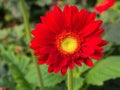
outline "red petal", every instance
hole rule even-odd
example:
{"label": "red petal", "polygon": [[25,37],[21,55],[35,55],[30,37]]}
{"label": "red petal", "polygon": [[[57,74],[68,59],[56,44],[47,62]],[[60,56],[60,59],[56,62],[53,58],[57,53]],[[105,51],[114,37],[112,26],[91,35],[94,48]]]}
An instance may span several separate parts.
{"label": "red petal", "polygon": [[80,30],[82,31],[78,34],[83,37],[90,35],[92,33],[101,26],[102,22],[102,21],[99,20],[97,21],[92,22],[88,25],[82,30]]}
{"label": "red petal", "polygon": [[[61,9],[56,6],[54,7],[55,16],[53,18],[55,18],[56,19],[56,23],[57,23],[58,27],[59,28],[60,32],[62,31],[62,29],[64,29],[65,25],[64,23],[63,15]],[[55,17],[56,16],[56,17]]]}
{"label": "red petal", "polygon": [[99,46],[103,46],[109,43],[105,40],[101,40],[103,41],[99,44]]}
{"label": "red petal", "polygon": [[[57,15],[53,15],[56,13],[54,12],[50,11],[52,12],[47,12],[47,13],[46,17],[41,17],[42,23],[46,26],[47,30],[54,34],[55,35],[57,35],[59,32],[58,33],[59,29],[59,25],[57,24],[58,20],[55,18],[58,18]],[[60,29],[62,30],[61,27]]]}
{"label": "red petal", "polygon": [[69,62],[69,68],[72,70],[74,67],[74,62],[75,61],[71,60]]}
{"label": "red petal", "polygon": [[63,11],[64,18],[65,26],[66,24],[65,29],[68,30],[73,30],[75,26],[73,25],[76,25],[78,22],[78,10],[76,6],[70,6],[70,7],[67,5],[66,5]]}
{"label": "red petal", "polygon": [[44,64],[48,58],[48,54],[44,55],[43,55],[38,58],[38,64]]}
{"label": "red petal", "polygon": [[91,67],[94,66],[94,63],[88,58],[84,60],[84,63],[89,66]]}
{"label": "red petal", "polygon": [[95,60],[99,60],[100,58],[104,56],[104,54],[100,52],[96,51],[92,56],[91,54],[91,58],[94,58]]}
{"label": "red petal", "polygon": [[55,47],[51,47],[49,46],[47,47],[42,47],[40,50],[41,55],[42,54],[46,54],[49,53],[54,50],[53,48]]}
{"label": "red petal", "polygon": [[[54,71],[56,73],[58,73],[61,69],[61,68],[63,65],[61,65],[65,62],[63,62],[63,58],[59,53],[58,56],[57,56],[55,61],[56,61],[54,64],[54,68],[55,66]],[[65,66],[66,65],[64,65],[64,66]]]}
{"label": "red petal", "polygon": [[[52,32],[43,24],[38,23],[37,25],[36,23],[36,29],[31,31],[31,35],[32,34],[36,37],[43,38],[54,38],[55,34]],[[46,34],[46,37],[45,36]]]}
{"label": "red petal", "polygon": [[103,49],[103,48],[99,46],[95,46],[94,49],[97,51],[102,51]]}
{"label": "red petal", "polygon": [[62,76],[64,76],[66,74],[68,67],[69,66],[66,66],[61,69]]}
{"label": "red petal", "polygon": [[53,72],[54,68],[53,65],[50,65],[48,68],[48,72]]}
{"label": "red petal", "polygon": [[30,42],[32,46],[36,47],[45,46],[47,45],[48,47],[48,45],[53,46],[54,46],[54,40],[48,39],[46,39],[42,40],[38,38],[33,38],[35,39],[31,40],[31,42]]}
{"label": "red petal", "polygon": [[50,12],[49,11],[46,15],[47,19],[46,25],[47,23],[48,28],[53,32],[57,34],[61,33],[64,29],[64,22],[62,13],[61,9],[56,6],[54,6],[54,10]]}
{"label": "red petal", "polygon": [[82,66],[83,59],[77,59],[79,60],[75,60],[75,62],[78,66]]}
{"label": "red petal", "polygon": [[39,56],[40,54],[40,50],[38,49],[36,49],[34,53],[35,56]]}
{"label": "red petal", "polygon": [[90,13],[88,17],[88,21],[87,19],[86,23],[87,24],[95,20],[96,16],[96,13],[94,12],[92,13]]}
{"label": "red petal", "polygon": [[104,31],[104,29],[102,28],[97,30],[96,30],[94,34],[93,32],[93,36],[98,36],[98,37],[102,35]]}
{"label": "red petal", "polygon": [[95,36],[90,38],[88,37],[85,42],[85,44],[84,42],[82,46],[86,46],[87,45],[91,46],[95,46],[101,43],[103,41],[98,37]]}
{"label": "red petal", "polygon": [[50,53],[49,52],[49,56],[47,62],[46,60],[46,64],[50,65],[51,64],[55,64],[58,59],[58,54],[59,56],[58,52],[54,51]]}
{"label": "red petal", "polygon": [[94,53],[94,48],[90,46],[86,46],[82,47],[82,50],[85,54],[90,55]]}
{"label": "red petal", "polygon": [[61,61],[61,66],[66,66],[70,59],[69,57],[63,57],[63,59]]}
{"label": "red petal", "polygon": [[102,13],[108,9],[113,6],[116,1],[117,0],[102,0],[104,1],[99,4],[95,6],[95,10],[99,13],[101,14]]}
{"label": "red petal", "polygon": [[80,20],[79,24],[80,23],[77,29],[78,30],[80,31],[86,24],[86,19],[87,21],[88,15],[89,15],[87,10],[82,9],[79,13],[79,22]]}
{"label": "red petal", "polygon": [[59,72],[61,68],[59,66],[55,66],[54,69],[54,73],[58,73]]}
{"label": "red petal", "polygon": [[70,10],[68,5],[67,4],[64,8],[63,12],[65,25],[66,28],[69,28],[70,24],[71,20],[70,22],[70,17],[71,13],[70,15]]}
{"label": "red petal", "polygon": [[82,66],[81,62],[77,62],[75,63],[79,66]]}

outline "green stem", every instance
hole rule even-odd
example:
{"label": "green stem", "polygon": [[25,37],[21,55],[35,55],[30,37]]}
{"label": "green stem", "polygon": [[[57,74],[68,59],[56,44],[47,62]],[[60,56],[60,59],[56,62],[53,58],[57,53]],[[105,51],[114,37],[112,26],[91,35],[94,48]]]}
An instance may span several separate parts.
{"label": "green stem", "polygon": [[73,79],[72,72],[69,68],[68,70],[68,90],[73,90]]}
{"label": "green stem", "polygon": [[[20,2],[22,10],[24,21],[26,33],[26,36],[29,43],[31,39],[30,30],[30,26],[28,18],[26,9],[25,5],[25,1],[24,0],[20,0]],[[32,58],[34,61],[37,72],[40,85],[40,87],[41,89],[39,90],[44,90],[44,87],[42,78],[40,69],[37,63],[37,60],[36,60],[34,55],[33,54],[32,50],[30,50],[31,54],[32,54]]]}

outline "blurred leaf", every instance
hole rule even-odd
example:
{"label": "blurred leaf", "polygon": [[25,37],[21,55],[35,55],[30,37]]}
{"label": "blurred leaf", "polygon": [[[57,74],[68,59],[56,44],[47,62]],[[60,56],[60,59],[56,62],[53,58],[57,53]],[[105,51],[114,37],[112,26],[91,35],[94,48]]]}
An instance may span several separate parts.
{"label": "blurred leaf", "polygon": [[9,10],[11,13],[13,17],[18,18],[20,19],[22,16],[21,7],[20,9],[19,1],[13,0],[9,0],[8,2],[4,4],[5,9]]}
{"label": "blurred leaf", "polygon": [[12,19],[12,15],[8,13],[8,15],[7,13],[4,17],[4,19],[6,22],[10,22]]}
{"label": "blurred leaf", "polygon": [[120,56],[111,56],[109,57],[108,57],[98,62],[88,73],[85,79],[88,84],[97,85],[103,85],[106,80],[114,79],[120,77],[120,72],[119,74],[120,70],[119,68],[120,66]]}
{"label": "blurred leaf", "polygon": [[50,5],[51,4],[53,0],[37,0],[36,3],[37,4],[40,6],[42,6],[42,7],[46,5]]}
{"label": "blurred leaf", "polygon": [[0,40],[8,38],[6,39],[8,39],[12,41],[19,41],[20,39],[20,37],[21,39],[23,35],[24,25],[22,24],[20,25],[15,25],[14,27],[8,28],[7,28],[0,30]]}
{"label": "blurred leaf", "polygon": [[104,34],[103,38],[109,41],[113,42],[117,44],[120,44],[120,39],[119,41],[120,37],[120,23],[116,23],[118,24],[110,24],[106,25],[108,24],[104,25],[105,31],[105,36]]}
{"label": "blurred leaf", "polygon": [[32,90],[31,86],[25,78],[24,75],[25,77],[25,71],[24,73],[25,70],[23,69],[26,69],[29,62],[27,57],[23,55],[22,57],[22,54],[20,59],[16,54],[15,56],[14,52],[7,51],[2,48],[2,46],[0,46],[0,48],[5,59],[8,64],[10,70],[15,82],[16,82],[17,86],[16,84],[16,90]]}
{"label": "blurred leaf", "polygon": [[20,39],[21,38],[22,38],[24,27],[24,25],[22,23],[21,25],[17,25],[12,28],[11,29],[11,34],[10,32],[11,39],[16,40],[16,41]]}
{"label": "blurred leaf", "polygon": [[0,8],[1,8],[3,4],[3,0],[0,0]]}
{"label": "blurred leaf", "polygon": [[82,74],[88,70],[90,68],[84,64],[83,63],[81,67],[76,66],[73,71],[73,77],[76,78],[80,78],[78,77],[82,75],[80,74]]}
{"label": "blurred leaf", "polygon": [[8,74],[9,72],[5,75],[0,76],[0,87],[5,87],[10,89],[10,88],[14,90],[15,90],[15,84],[12,77],[9,75]]}
{"label": "blurred leaf", "polygon": [[73,86],[74,90],[78,90],[82,87],[84,83],[83,84],[84,79],[82,78],[73,78]]}
{"label": "blurred leaf", "polygon": [[[52,86],[52,87],[61,82],[66,78],[64,76],[63,78],[60,74],[56,74],[56,75],[52,73],[48,73],[47,68],[47,66],[45,65],[41,65],[43,66],[40,66],[41,71],[43,80],[45,87],[49,87]],[[37,78],[38,78],[37,73],[35,69],[34,65],[30,65],[32,66],[28,69],[31,70],[27,73],[26,78],[29,82],[30,83],[36,86],[39,86],[39,82]]]}
{"label": "blurred leaf", "polygon": [[119,11],[120,7],[120,1],[117,1],[112,9],[117,11],[120,12],[120,9]]}
{"label": "blurred leaf", "polygon": [[5,28],[4,30],[0,30],[0,40],[1,40],[7,37],[10,32],[7,28],[7,31]]}
{"label": "blurred leaf", "polygon": [[45,90],[61,90],[60,87],[56,86],[53,87],[45,88]]}
{"label": "blurred leaf", "polygon": [[74,5],[76,2],[76,0],[65,0],[65,3],[69,5]]}

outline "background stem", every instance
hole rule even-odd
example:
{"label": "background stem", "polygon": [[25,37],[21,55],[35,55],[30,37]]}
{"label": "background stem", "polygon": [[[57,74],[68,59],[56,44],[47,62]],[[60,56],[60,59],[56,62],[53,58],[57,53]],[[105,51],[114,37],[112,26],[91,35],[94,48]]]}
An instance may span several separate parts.
{"label": "background stem", "polygon": [[[27,39],[29,43],[31,39],[30,30],[30,26],[28,18],[26,9],[25,5],[25,1],[24,0],[20,0],[20,2],[22,10],[24,21],[24,22],[26,33]],[[41,89],[39,90],[44,90],[44,87],[42,78],[40,69],[37,63],[37,60],[36,60],[34,55],[33,54],[32,50],[30,50],[32,57],[32,58],[34,61],[37,72],[40,85],[40,87]]]}
{"label": "background stem", "polygon": [[73,79],[72,70],[68,69],[68,90],[73,90]]}

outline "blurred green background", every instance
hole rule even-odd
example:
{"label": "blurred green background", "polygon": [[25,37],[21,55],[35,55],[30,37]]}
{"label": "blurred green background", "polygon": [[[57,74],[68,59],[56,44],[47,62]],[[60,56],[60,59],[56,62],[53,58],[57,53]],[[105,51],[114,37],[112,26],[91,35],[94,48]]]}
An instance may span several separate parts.
{"label": "blurred green background", "polygon": [[[31,60],[31,55],[27,46],[28,43],[25,34],[25,30],[24,26],[23,17],[20,4],[20,0],[0,0],[0,87],[5,87],[9,90],[38,90],[39,88],[39,84],[38,79],[34,65],[32,58]],[[108,10],[102,14],[97,14],[97,19],[102,19],[104,22],[102,27],[104,27],[105,31],[103,38],[109,41],[108,45],[103,48],[105,48],[104,53],[105,53],[105,57],[100,61],[95,64],[95,65],[96,66],[91,69],[84,65],[84,63],[82,67],[75,67],[73,75],[74,78],[73,83],[74,90],[120,90],[120,0],[118,0],[113,7]],[[26,4],[27,11],[31,27],[31,31],[34,28],[36,23],[41,22],[40,20],[40,16],[45,15],[45,12],[52,9],[54,5],[58,5],[61,8],[63,8],[65,4],[72,5],[76,5],[79,9],[84,8],[90,11],[94,11],[94,8],[97,3],[101,1],[102,0],[25,0]],[[66,85],[66,76],[62,77],[60,73],[56,75],[52,73],[48,73],[47,70],[47,66],[42,64],[41,68],[43,79],[45,85],[45,89],[48,90],[67,90]]]}

